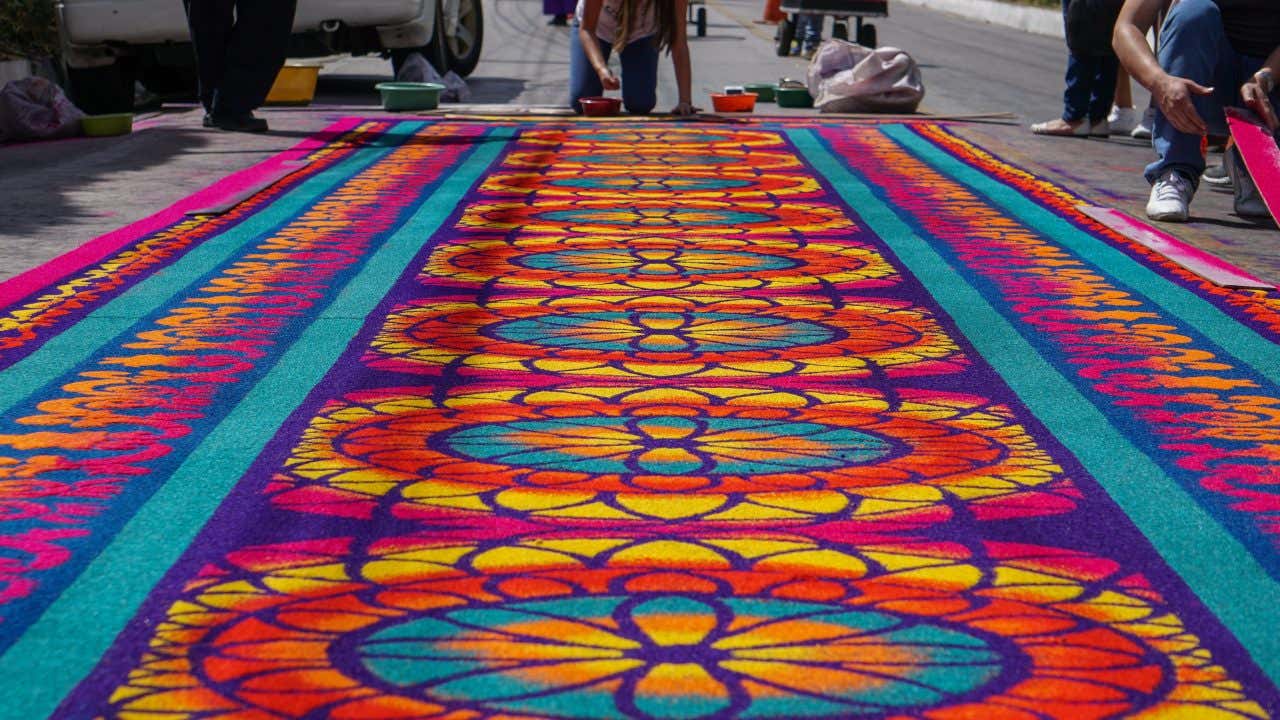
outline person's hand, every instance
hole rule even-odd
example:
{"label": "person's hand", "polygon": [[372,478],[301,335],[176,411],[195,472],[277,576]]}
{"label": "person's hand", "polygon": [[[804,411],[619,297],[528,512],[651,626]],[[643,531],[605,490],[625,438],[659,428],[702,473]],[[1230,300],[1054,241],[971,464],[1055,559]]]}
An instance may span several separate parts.
{"label": "person's hand", "polygon": [[687,101],[681,101],[671,111],[673,115],[680,116],[691,116],[701,111],[701,108],[693,106],[691,102]]}
{"label": "person's hand", "polygon": [[619,79],[606,67],[598,71],[598,75],[604,89],[607,90],[618,90],[621,86]]}
{"label": "person's hand", "polygon": [[1241,94],[1246,106],[1254,112],[1271,131],[1276,131],[1280,126],[1280,121],[1277,117],[1276,111],[1269,98],[1269,94],[1274,87],[1274,83],[1269,72],[1260,71],[1241,86]]}
{"label": "person's hand", "polygon": [[1169,75],[1166,75],[1152,87],[1152,93],[1162,113],[1180,132],[1196,135],[1203,135],[1207,133],[1207,126],[1197,111],[1192,101],[1193,96],[1207,96],[1213,93],[1215,89],[1204,87],[1188,79]]}

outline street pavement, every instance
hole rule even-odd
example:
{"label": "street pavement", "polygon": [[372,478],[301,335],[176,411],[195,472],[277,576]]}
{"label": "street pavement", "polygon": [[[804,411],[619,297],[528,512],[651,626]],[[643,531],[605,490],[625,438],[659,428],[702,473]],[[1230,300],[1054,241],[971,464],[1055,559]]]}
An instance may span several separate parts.
{"label": "street pavement", "polygon": [[[72,140],[0,148],[0,279],[20,273],[104,233],[150,215],[226,175],[288,147],[343,115],[380,112],[373,85],[390,78],[390,64],[381,58],[338,58],[326,65],[316,102],[306,108],[266,108],[273,132],[260,137],[201,129],[201,113],[191,105],[168,105],[139,119],[140,129],[128,137]],[[1126,138],[1104,140],[1032,137],[1028,124],[1059,114],[1065,51],[1062,41],[890,2],[891,17],[877,20],[880,43],[907,49],[921,65],[927,92],[922,111],[936,114],[1015,113],[1017,120],[964,124],[955,131],[1001,157],[1067,187],[1095,203],[1113,206],[1142,218],[1148,188],[1139,174],[1152,155],[1148,144]],[[566,103],[568,28],[547,26],[539,0],[487,0],[483,58],[470,81],[473,103],[560,104]],[[775,56],[771,26],[756,24],[764,0],[707,0],[709,27],[705,38],[691,37],[695,103],[709,108],[709,93],[729,84],[803,77],[807,63],[800,58]],[[1230,213],[1230,195],[1204,187],[1192,207],[1194,223],[1164,226],[1165,230],[1280,284],[1280,233],[1272,223],[1250,223]],[[659,77],[659,111],[676,103],[674,76],[664,58]]]}

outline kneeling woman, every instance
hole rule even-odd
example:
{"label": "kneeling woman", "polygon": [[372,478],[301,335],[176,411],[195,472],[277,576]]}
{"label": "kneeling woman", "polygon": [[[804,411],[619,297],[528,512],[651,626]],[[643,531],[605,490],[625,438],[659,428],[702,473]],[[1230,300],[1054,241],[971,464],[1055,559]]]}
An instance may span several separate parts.
{"label": "kneeling woman", "polygon": [[[673,110],[676,115],[690,115],[697,111],[692,105],[690,93],[691,73],[685,21],[688,0],[579,0],[576,12],[577,32],[571,33],[570,80],[570,106],[580,113],[579,98],[601,95],[605,89],[616,90],[621,86],[624,106],[631,114],[647,114],[656,106],[657,70],[660,52],[665,50],[671,55],[679,93],[679,102]],[[613,50],[620,52],[622,82],[608,69],[607,60]]]}

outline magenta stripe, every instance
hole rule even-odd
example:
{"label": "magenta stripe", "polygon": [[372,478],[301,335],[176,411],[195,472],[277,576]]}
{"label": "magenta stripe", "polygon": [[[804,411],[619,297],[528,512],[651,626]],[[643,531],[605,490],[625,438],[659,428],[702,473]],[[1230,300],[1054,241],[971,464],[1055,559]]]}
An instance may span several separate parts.
{"label": "magenta stripe", "polygon": [[297,161],[326,145],[328,137],[351,129],[364,122],[364,118],[346,118],[329,126],[317,136],[309,137],[290,148],[254,165],[236,172],[157,213],[119,229],[100,236],[50,261],[0,283],[0,308],[4,308],[109,256],[126,246],[182,220],[188,211],[213,205],[262,182],[268,176],[279,173],[286,163]]}

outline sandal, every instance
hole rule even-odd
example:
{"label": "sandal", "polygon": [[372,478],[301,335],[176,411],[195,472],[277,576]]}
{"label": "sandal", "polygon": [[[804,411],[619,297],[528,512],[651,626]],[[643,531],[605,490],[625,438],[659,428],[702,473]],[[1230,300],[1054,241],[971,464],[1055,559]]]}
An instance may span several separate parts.
{"label": "sandal", "polygon": [[1034,124],[1030,128],[1033,133],[1039,135],[1078,137],[1088,137],[1091,133],[1091,127],[1089,122],[1083,119],[1073,124],[1063,119],[1056,119],[1050,121]]}

